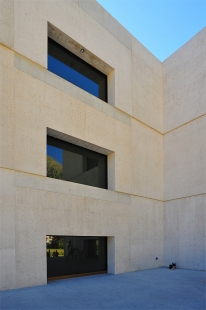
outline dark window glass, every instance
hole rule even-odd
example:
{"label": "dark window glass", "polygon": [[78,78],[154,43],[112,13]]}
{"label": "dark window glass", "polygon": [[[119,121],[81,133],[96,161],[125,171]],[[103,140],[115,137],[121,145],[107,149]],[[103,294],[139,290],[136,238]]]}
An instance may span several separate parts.
{"label": "dark window glass", "polygon": [[77,183],[88,185],[101,188],[107,188],[107,156],[89,150],[72,144],[49,136],[47,138],[47,177],[55,178]]}
{"label": "dark window glass", "polygon": [[48,70],[81,88],[93,95],[107,102],[107,76],[90,65],[66,49],[48,37]]}
{"label": "dark window glass", "polygon": [[87,237],[65,236],[46,236],[46,242],[47,264],[47,278],[69,275],[97,272],[102,272],[107,270],[107,237]]}

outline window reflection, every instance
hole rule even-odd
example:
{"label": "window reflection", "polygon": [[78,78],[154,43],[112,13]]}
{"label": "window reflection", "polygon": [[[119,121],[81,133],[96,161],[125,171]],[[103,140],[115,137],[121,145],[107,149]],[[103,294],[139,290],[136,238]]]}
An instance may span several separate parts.
{"label": "window reflection", "polygon": [[107,237],[95,237],[57,236],[46,236],[46,242],[47,264],[47,273],[48,277],[51,277],[69,275],[83,273],[106,271],[107,269]]}
{"label": "window reflection", "polygon": [[65,180],[72,182],[103,188],[107,188],[107,158],[106,156],[77,146],[48,136],[47,139],[47,176],[53,178]]}
{"label": "window reflection", "polygon": [[59,44],[52,40],[53,39],[48,38],[48,70],[68,81],[79,87],[102,100],[107,102],[107,76],[93,67],[83,60],[69,51]]}
{"label": "window reflection", "polygon": [[52,178],[61,179],[62,179],[62,149],[49,145],[47,145],[47,176]]}
{"label": "window reflection", "polygon": [[99,85],[91,80],[80,73],[71,68],[60,61],[49,55],[48,56],[48,70],[63,78],[68,81],[77,86],[97,97],[99,96]]}

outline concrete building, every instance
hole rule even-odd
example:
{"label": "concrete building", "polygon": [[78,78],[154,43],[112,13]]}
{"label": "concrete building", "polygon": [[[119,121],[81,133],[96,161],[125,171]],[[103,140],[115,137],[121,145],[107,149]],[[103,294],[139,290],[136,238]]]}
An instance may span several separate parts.
{"label": "concrete building", "polygon": [[[206,56],[206,27],[181,48],[162,63],[157,59],[94,0],[33,0],[0,0],[0,52],[1,56],[0,79],[1,94],[0,101],[0,173],[1,189],[0,290],[44,284],[47,282],[46,236],[90,236],[107,237],[107,269],[109,273],[122,273],[164,266],[176,261],[178,268],[206,270]],[[107,184],[105,189],[47,177],[47,135],[105,155],[107,159]],[[107,77],[107,99],[102,100],[48,70],[48,37],[78,56]]]}

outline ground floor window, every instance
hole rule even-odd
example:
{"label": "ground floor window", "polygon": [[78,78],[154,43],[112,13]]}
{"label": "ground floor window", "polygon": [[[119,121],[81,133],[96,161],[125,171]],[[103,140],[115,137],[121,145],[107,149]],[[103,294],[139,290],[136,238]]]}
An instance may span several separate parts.
{"label": "ground floor window", "polygon": [[46,236],[46,244],[47,266],[47,276],[48,278],[79,274],[98,272],[102,272],[107,270],[107,237],[95,237],[63,236],[52,236]]}

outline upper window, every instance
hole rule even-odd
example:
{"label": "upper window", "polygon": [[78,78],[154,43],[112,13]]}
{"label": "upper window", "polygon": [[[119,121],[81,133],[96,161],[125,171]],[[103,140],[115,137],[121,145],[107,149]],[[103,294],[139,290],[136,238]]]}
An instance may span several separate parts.
{"label": "upper window", "polygon": [[107,156],[81,147],[58,139],[48,136],[47,137],[47,177],[65,180],[72,182],[88,185],[101,188],[107,188]]}
{"label": "upper window", "polygon": [[69,51],[59,44],[52,39],[48,38],[48,70],[52,72],[70,82],[106,102],[107,102],[107,76],[93,67],[83,60]]}

